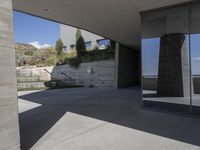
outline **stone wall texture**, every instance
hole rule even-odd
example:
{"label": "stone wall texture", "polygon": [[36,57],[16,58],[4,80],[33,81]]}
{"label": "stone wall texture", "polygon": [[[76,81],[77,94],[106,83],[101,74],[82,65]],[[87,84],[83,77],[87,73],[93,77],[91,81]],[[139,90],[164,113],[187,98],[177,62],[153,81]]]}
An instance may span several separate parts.
{"label": "stone wall texture", "polygon": [[142,80],[143,86],[143,90],[157,90],[157,78],[143,78],[143,82]]}
{"label": "stone wall texture", "polygon": [[39,79],[40,80],[47,81],[51,80],[51,76],[52,75],[48,74],[52,72],[54,67],[53,66],[49,67],[43,67],[29,66],[25,66],[23,67],[17,67],[17,74],[18,80],[23,80],[23,78],[30,77],[38,77]]}
{"label": "stone wall texture", "polygon": [[77,85],[83,85],[88,86],[86,85],[91,85],[95,87],[114,87],[114,83],[115,67],[115,61],[113,60],[109,60],[107,61],[99,61],[95,62],[83,63],[76,69],[68,65],[58,66],[54,67],[53,71],[52,72],[52,77],[51,75],[52,80],[65,80],[67,79],[63,73],[70,77],[75,81]]}
{"label": "stone wall texture", "polygon": [[3,150],[8,150],[13,149],[11,150],[16,150],[20,149],[19,127],[18,116],[17,95],[16,73],[15,62],[14,40],[13,37],[13,23],[12,4],[12,0],[0,0],[0,80],[0,134],[0,149]]}
{"label": "stone wall texture", "polygon": [[140,51],[129,48],[120,44],[116,44],[115,60],[116,62],[115,68],[116,72],[116,77],[115,75],[116,81],[115,86],[118,88],[124,88],[134,86],[139,86],[141,82],[140,81]]}

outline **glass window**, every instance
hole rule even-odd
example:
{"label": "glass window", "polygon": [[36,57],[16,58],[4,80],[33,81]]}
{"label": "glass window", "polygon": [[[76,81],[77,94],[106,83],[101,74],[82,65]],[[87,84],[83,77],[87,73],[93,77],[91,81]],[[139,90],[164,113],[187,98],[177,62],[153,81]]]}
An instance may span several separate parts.
{"label": "glass window", "polygon": [[92,49],[92,45],[91,42],[85,42],[86,51],[87,50],[91,50]]}
{"label": "glass window", "polygon": [[64,53],[65,52],[67,51],[67,46],[63,46]]}
{"label": "glass window", "polygon": [[70,50],[75,50],[76,49],[76,45],[74,44],[72,45],[70,45]]}
{"label": "glass window", "polygon": [[200,107],[200,2],[197,2],[197,1],[192,4],[190,17],[191,22],[190,27],[191,27],[190,31],[191,31],[190,37],[191,53],[191,65],[192,79],[191,84],[192,90],[191,88],[192,98],[192,103],[193,109],[192,111],[199,114],[200,113],[200,109],[194,109]]}
{"label": "glass window", "polygon": [[183,6],[150,11],[142,13],[142,57],[143,93],[143,104],[145,105],[162,104],[163,106],[167,106],[167,109],[174,109],[173,105],[176,104],[181,107],[182,105],[186,105],[185,109],[191,108],[190,87],[190,76],[189,47],[189,8],[191,7],[187,6]]}
{"label": "glass window", "polygon": [[96,41],[98,42],[98,45],[100,50],[105,49],[109,46],[110,42],[111,41],[107,39],[104,39]]}

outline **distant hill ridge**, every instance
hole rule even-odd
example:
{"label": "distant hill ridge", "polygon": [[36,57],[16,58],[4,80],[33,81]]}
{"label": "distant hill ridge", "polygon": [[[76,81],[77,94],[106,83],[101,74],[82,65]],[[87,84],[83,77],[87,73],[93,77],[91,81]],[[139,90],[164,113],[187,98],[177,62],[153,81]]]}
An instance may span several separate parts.
{"label": "distant hill ridge", "polygon": [[30,44],[20,43],[15,43],[15,49],[20,50],[39,50],[37,48]]}

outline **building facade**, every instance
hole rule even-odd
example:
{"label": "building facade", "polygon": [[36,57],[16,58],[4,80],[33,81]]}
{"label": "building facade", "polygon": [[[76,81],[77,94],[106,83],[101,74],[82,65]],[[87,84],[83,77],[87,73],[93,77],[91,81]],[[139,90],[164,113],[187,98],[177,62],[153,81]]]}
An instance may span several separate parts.
{"label": "building facade", "polygon": [[[75,50],[76,44],[76,34],[77,28],[61,24],[60,25],[60,35],[64,45],[64,50],[65,52],[69,52]],[[108,45],[110,40],[107,39],[103,37],[87,31],[83,30],[81,30],[83,38],[84,38],[85,42],[85,46],[87,50],[91,50],[96,48],[101,49],[105,49]]]}

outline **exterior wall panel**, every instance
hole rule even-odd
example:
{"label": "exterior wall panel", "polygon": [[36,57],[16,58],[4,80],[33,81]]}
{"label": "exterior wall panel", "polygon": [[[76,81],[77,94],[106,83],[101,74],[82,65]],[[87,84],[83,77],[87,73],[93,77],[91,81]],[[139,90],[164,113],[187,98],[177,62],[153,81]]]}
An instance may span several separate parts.
{"label": "exterior wall panel", "polygon": [[7,150],[12,149],[16,150],[20,149],[19,130],[18,115],[17,94],[16,78],[15,59],[14,43],[13,34],[13,30],[12,9],[12,1],[10,0],[0,0],[0,149],[5,149]]}

